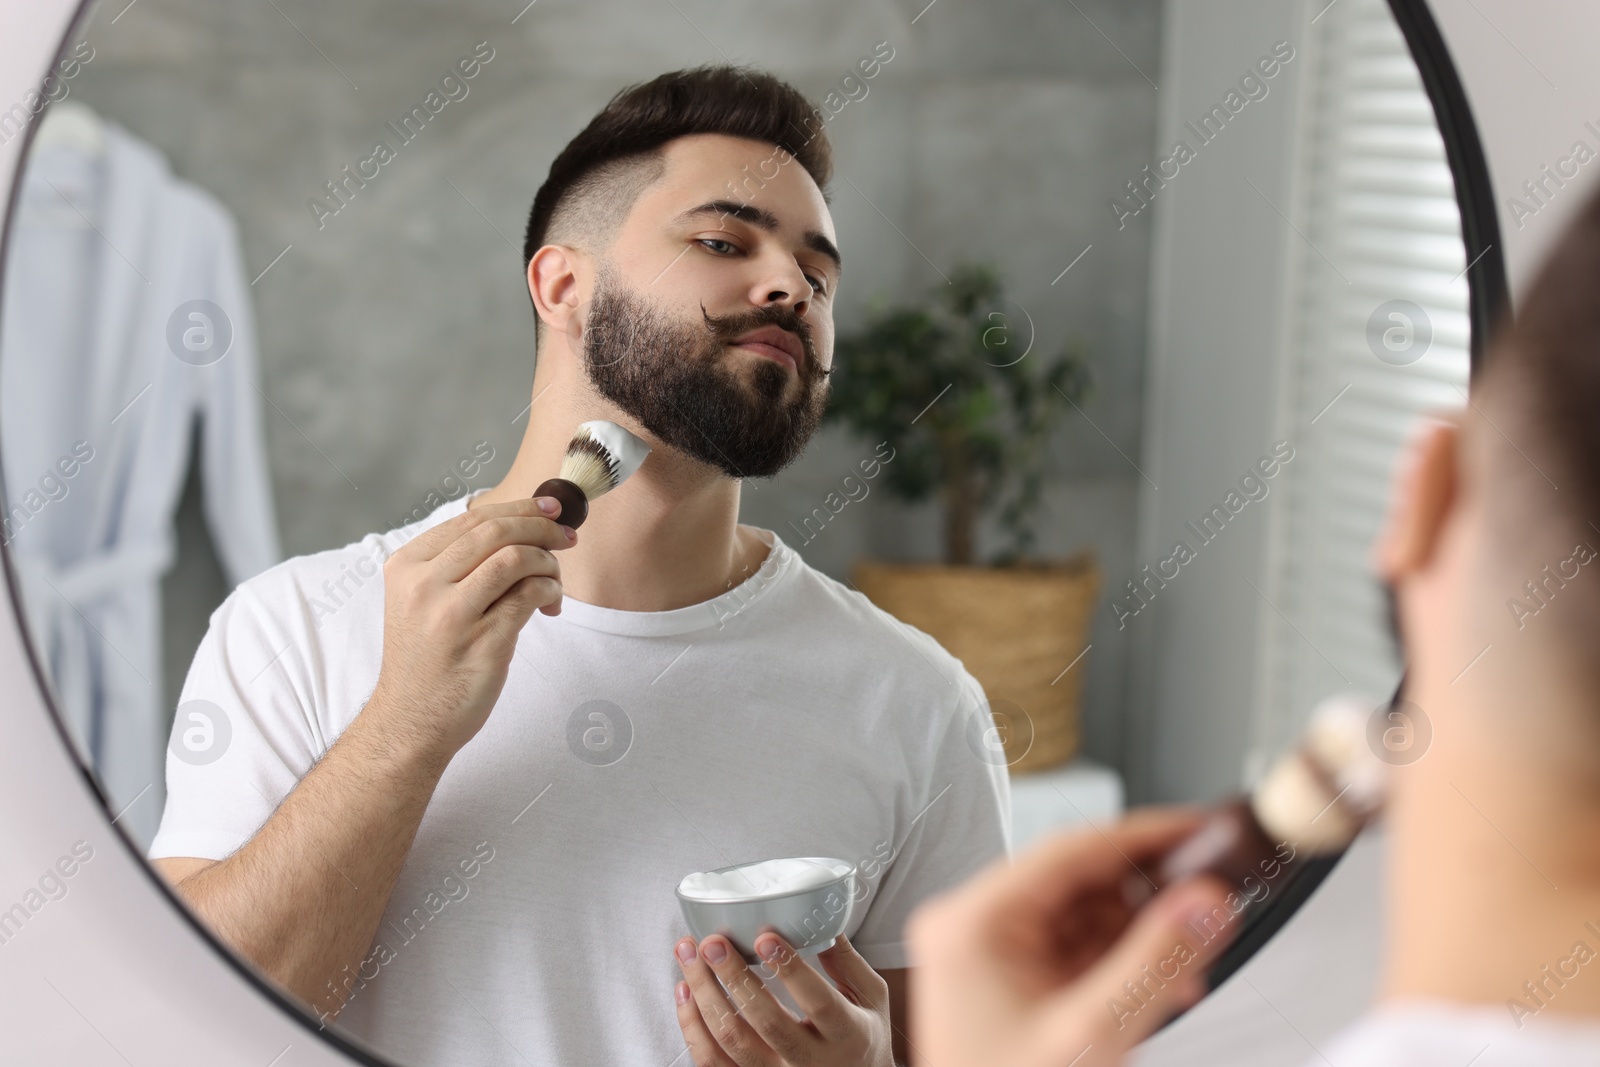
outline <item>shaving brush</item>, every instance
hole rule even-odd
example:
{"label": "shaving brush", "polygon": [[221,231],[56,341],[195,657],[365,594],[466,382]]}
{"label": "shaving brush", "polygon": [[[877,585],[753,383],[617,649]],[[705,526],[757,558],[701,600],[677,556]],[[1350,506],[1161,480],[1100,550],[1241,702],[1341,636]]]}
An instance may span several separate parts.
{"label": "shaving brush", "polygon": [[593,420],[580,425],[567,446],[558,477],[548,479],[536,488],[532,495],[553,497],[561,503],[561,510],[558,518],[561,523],[576,530],[587,518],[589,502],[610,491],[635,472],[651,450],[643,441],[615,423],[603,420]]}
{"label": "shaving brush", "polygon": [[1234,797],[1214,810],[1199,830],[1162,856],[1151,869],[1129,877],[1123,891],[1129,906],[1139,906],[1159,889],[1186,877],[1204,873],[1218,877],[1235,891],[1241,891],[1252,877],[1257,882],[1307,856],[1323,855],[1343,850],[1381,809],[1387,782],[1387,765],[1369,747],[1367,729],[1375,704],[1347,693],[1326,699],[1313,711],[1299,748],[1278,760],[1249,796]]}

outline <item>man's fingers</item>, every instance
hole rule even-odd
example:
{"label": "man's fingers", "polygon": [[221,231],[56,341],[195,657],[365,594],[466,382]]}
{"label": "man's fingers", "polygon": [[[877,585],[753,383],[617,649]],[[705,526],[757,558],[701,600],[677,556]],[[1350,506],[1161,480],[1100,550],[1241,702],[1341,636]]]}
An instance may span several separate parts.
{"label": "man's fingers", "polygon": [[1168,888],[1138,913],[1121,939],[1079,979],[1059,994],[1051,1010],[1051,1025],[1059,1025],[1064,1033],[1082,1033],[1085,1018],[1094,1021],[1090,1037],[1098,1047],[1128,1049],[1153,1032],[1173,1014],[1191,1004],[1204,993],[1206,971],[1241,923],[1226,905],[1227,889],[1216,879],[1203,876]]}
{"label": "man's fingers", "polygon": [[846,936],[840,933],[832,946],[818,953],[818,960],[842,990],[846,991],[856,1003],[874,1010],[886,1010],[888,1003],[888,985],[884,978],[859,954]]}
{"label": "man's fingers", "polygon": [[435,558],[439,553],[466,533],[487,519],[505,515],[550,516],[540,505],[540,501],[554,499],[545,497],[483,505],[463,512],[426,530],[400,547],[392,554],[410,561],[424,561]]}
{"label": "man's fingers", "polygon": [[677,1017],[688,1049],[696,1067],[736,1067],[722,1051],[707,1025],[687,983],[681,981],[676,984],[674,992],[677,1006]]}
{"label": "man's fingers", "polygon": [[767,1047],[788,1063],[805,1060],[816,1044],[815,1038],[792,1013],[775,999],[758,976],[751,971],[729,941],[721,936],[712,936],[701,941],[700,957],[712,970],[721,983],[739,1014]]}
{"label": "man's fingers", "polygon": [[[675,954],[703,1021],[725,1056],[740,1067],[777,1067],[777,1058],[755,1030],[739,1015],[725,993],[710,965],[700,955],[692,938],[683,938],[677,945]],[[751,980],[761,984],[752,975]],[[724,944],[726,939],[716,938]]]}
{"label": "man's fingers", "polygon": [[440,551],[482,520],[484,513],[482,509],[466,511],[432,527],[408,541],[393,552],[390,558],[397,558],[404,562],[420,562],[434,558]]}
{"label": "man's fingers", "polygon": [[[758,936],[754,945],[757,953],[776,973],[796,1004],[819,1035],[826,1040],[843,1040],[850,1035],[848,1006],[841,992],[833,988],[819,972],[805,962],[784,939],[775,933],[767,932]],[[775,1045],[776,1049],[788,1059],[796,1058],[783,1048]]]}
{"label": "man's fingers", "polygon": [[491,573],[498,555],[511,548],[530,549],[544,556],[568,547],[572,544],[559,524],[542,517],[514,515],[488,518],[469,530],[439,553],[431,562],[438,576],[446,580],[466,584],[483,578],[487,568]]}
{"label": "man's fingers", "polygon": [[522,544],[509,544],[497,550],[455,586],[481,614],[512,590],[524,579],[534,579],[530,584],[540,586],[542,594],[552,598],[560,593],[559,565],[551,553],[540,547]]}
{"label": "man's fingers", "polygon": [[1014,857],[1011,862],[995,864],[962,886],[932,898],[923,908],[940,916],[939,926],[965,928],[977,936],[993,916],[1059,911],[1077,896],[1095,887],[1119,886],[1125,877],[1173,846],[1200,826],[1206,814],[1195,808],[1151,807],[1136,810],[1109,827],[1076,829],[1053,834]]}
{"label": "man's fingers", "polygon": [[483,612],[484,622],[514,645],[522,628],[536,610],[552,617],[559,614],[563,590],[558,580],[542,576],[531,576],[520,580],[509,588]]}
{"label": "man's fingers", "polygon": [[1020,854],[1007,877],[996,881],[1023,886],[1031,884],[1039,887],[1047,899],[1059,895],[1055,888],[1064,874],[1080,884],[1119,882],[1132,866],[1144,864],[1200,827],[1207,814],[1196,808],[1150,807],[1137,809],[1110,826],[1088,828],[1052,837]]}

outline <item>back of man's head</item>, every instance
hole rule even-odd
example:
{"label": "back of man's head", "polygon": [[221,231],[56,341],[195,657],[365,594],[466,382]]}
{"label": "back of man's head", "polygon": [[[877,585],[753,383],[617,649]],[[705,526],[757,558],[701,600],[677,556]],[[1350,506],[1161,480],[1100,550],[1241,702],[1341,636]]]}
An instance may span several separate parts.
{"label": "back of man's head", "polygon": [[1562,672],[1600,696],[1600,563],[1592,563],[1600,549],[1600,195],[1599,191],[1584,204],[1547,257],[1520,302],[1514,322],[1495,336],[1465,419],[1464,438],[1468,480],[1477,490],[1472,512],[1483,522],[1484,587],[1477,602],[1483,611],[1498,611],[1501,656],[1527,662],[1557,662]]}
{"label": "back of man's head", "polygon": [[[639,196],[666,173],[663,146],[679,137],[710,133],[757,140],[782,149],[811,176],[827,201],[833,163],[831,146],[823,129],[824,115],[797,90],[769,73],[737,66],[705,65],[664,74],[620,90],[556,158],[530,209],[523,250],[524,275],[531,257],[545,244],[564,244],[602,258]],[[731,174],[722,195],[736,202],[745,201],[747,175]],[[536,344],[541,350],[544,327],[540,322]]]}

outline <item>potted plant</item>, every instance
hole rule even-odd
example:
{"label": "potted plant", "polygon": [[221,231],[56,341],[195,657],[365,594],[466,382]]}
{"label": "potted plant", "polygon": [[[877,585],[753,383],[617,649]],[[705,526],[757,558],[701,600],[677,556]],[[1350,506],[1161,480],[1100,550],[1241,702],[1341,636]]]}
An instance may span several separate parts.
{"label": "potted plant", "polygon": [[[1014,772],[1044,768],[1070,759],[1077,749],[1082,670],[1065,671],[1084,651],[1100,577],[1092,553],[1052,561],[1033,557],[1048,432],[1057,419],[1085,399],[1091,384],[1084,344],[1070,342],[1053,359],[1030,353],[1033,330],[1024,310],[1004,296],[998,271],[991,265],[973,262],[954,269],[929,303],[872,308],[862,328],[837,340],[831,403],[824,421],[845,423],[871,440],[890,440],[895,459],[884,467],[885,487],[908,504],[936,496],[942,501],[944,560],[930,565],[864,561],[854,569],[854,584],[878,606],[939,640],[983,684],[1004,748],[1004,758]],[[978,519],[993,513],[1006,541],[984,566],[976,563]]]}

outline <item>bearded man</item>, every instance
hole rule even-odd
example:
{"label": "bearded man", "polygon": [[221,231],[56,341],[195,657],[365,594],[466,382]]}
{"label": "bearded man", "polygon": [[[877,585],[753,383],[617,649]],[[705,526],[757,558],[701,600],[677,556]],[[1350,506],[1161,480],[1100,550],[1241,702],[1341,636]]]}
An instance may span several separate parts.
{"label": "bearded man", "polygon": [[[529,428],[501,483],[442,505],[421,521],[334,550],[294,558],[243,583],[214,614],[181,693],[229,724],[227,750],[209,763],[168,756],[168,805],[149,855],[180,896],[222,939],[320,1017],[405,1065],[606,1064],[709,1064],[885,1066],[906,1060],[906,920],[914,906],[1009,852],[1007,773],[980,739],[992,723],[980,684],[938,644],[809,566],[773,532],[737,522],[742,479],[777,474],[804,450],[827,404],[841,261],[825,192],[833,162],[814,107],[793,88],[760,71],[703,66],[621,90],[556,159],[532,206],[522,258],[537,325]],[[857,866],[846,932],[812,964],[771,933],[752,946],[767,962],[753,970],[725,937],[689,938],[673,889],[687,873],[782,857],[835,857]],[[613,420],[653,448],[635,475],[596,502],[579,538],[537,486],[556,473],[576,427],[589,419]],[[882,442],[862,470],[893,460],[893,442]],[[333,611],[320,599],[327,584],[343,591]]]}

